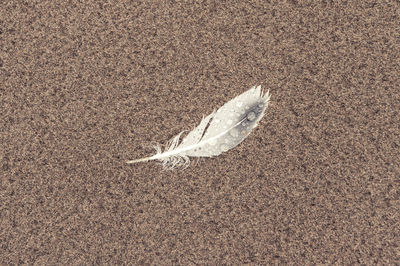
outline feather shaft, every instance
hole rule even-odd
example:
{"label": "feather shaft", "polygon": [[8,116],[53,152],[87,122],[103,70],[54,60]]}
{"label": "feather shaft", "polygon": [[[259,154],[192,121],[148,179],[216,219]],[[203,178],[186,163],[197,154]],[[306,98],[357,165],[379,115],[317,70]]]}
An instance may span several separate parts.
{"label": "feather shaft", "polygon": [[134,160],[127,161],[128,164],[136,163],[140,162],[144,162],[152,160],[157,160],[170,157],[181,153],[190,150],[200,147],[207,143],[209,143],[218,138],[224,135],[232,129],[244,121],[247,118],[244,118],[241,120],[233,126],[229,128],[221,133],[211,138],[201,141],[196,144],[176,149],[159,154],[156,154],[152,156]]}
{"label": "feather shaft", "polygon": [[155,156],[150,156],[152,157],[147,157],[139,159],[131,160],[130,160],[125,163],[131,164],[140,162],[144,162],[152,160],[154,160],[157,158],[152,158]]}

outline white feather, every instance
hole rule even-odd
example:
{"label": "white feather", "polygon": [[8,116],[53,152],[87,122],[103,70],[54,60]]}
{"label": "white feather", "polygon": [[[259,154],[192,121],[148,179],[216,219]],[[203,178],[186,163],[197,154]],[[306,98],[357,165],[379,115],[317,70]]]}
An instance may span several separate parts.
{"label": "white feather", "polygon": [[235,147],[243,141],[257,125],[258,121],[263,117],[270,98],[269,91],[264,94],[260,86],[255,86],[226,103],[220,108],[216,112],[214,111],[202,120],[198,126],[193,130],[179,143],[180,137],[183,131],[170,140],[167,144],[164,153],[159,145],[153,146],[156,150],[156,154],[150,157],[128,161],[127,163],[132,163],[143,162],[153,160],[158,160],[162,162],[165,169],[172,169],[178,166],[182,166],[186,168],[190,162],[189,157],[211,157],[216,156]]}

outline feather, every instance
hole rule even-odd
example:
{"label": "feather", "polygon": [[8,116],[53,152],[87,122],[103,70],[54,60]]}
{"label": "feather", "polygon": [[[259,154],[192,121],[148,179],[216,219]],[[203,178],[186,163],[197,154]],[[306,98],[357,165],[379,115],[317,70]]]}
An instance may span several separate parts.
{"label": "feather", "polygon": [[270,97],[269,92],[264,93],[260,86],[255,86],[226,103],[222,107],[203,118],[198,126],[193,130],[179,143],[180,136],[182,135],[183,131],[170,140],[166,145],[165,151],[162,151],[160,144],[154,145],[157,154],[145,158],[127,161],[127,163],[131,163],[144,162],[152,160],[157,160],[162,162],[164,169],[173,169],[181,165],[185,168],[189,165],[190,161],[189,157],[214,157],[235,147],[243,141],[257,125],[257,124],[263,116],[268,105]]}

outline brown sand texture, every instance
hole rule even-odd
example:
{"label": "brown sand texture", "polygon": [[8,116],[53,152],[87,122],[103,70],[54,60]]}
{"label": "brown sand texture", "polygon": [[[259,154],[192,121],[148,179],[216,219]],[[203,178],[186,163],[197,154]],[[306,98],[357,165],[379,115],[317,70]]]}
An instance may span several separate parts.
{"label": "brown sand texture", "polygon": [[[48,1],[8,1],[0,1],[0,265],[400,265],[400,1],[380,1]],[[203,117],[258,83],[271,92],[271,101],[264,117],[246,140],[237,147],[214,158],[194,159],[188,168],[165,172],[156,161],[129,165],[125,161],[154,154],[147,146],[157,142],[163,144],[181,131],[193,129]]]}

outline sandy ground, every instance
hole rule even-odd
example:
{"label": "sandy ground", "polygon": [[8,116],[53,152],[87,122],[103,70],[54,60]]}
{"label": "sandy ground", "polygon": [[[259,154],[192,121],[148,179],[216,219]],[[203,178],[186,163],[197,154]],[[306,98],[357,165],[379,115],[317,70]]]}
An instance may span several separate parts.
{"label": "sandy ground", "polygon": [[[96,1],[36,1],[2,1],[0,8],[0,264],[73,265],[96,265],[148,264],[157,265],[328,264],[345,265],[400,264],[399,234],[400,222],[400,63],[400,1],[343,1],[339,4],[328,1],[229,1],[221,4],[171,1],[111,1],[101,4]],[[271,91],[271,103],[264,118],[248,138],[237,147],[215,158],[195,159],[187,170],[165,171],[155,162],[127,165],[124,161],[151,155],[153,150],[145,147],[153,142],[165,143],[180,131],[193,129],[202,117],[257,83]]]}

